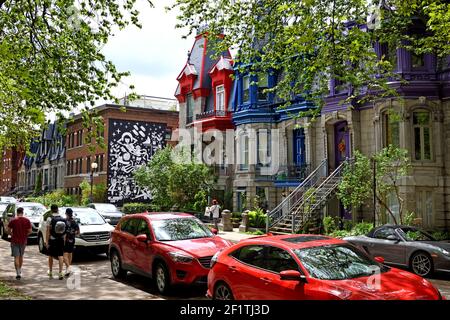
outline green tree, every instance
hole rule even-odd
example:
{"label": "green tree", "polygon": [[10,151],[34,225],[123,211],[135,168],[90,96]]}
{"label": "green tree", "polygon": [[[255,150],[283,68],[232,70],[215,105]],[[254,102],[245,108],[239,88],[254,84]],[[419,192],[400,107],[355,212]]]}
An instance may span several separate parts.
{"label": "green tree", "polygon": [[34,194],[36,195],[40,195],[42,193],[43,181],[42,176],[42,172],[38,172],[36,179]]}
{"label": "green tree", "polygon": [[[263,71],[274,72],[283,71],[279,82],[274,89],[279,97],[289,100],[294,92],[314,102],[317,107],[311,113],[320,115],[320,108],[324,103],[323,97],[329,93],[329,78],[337,79],[339,89],[348,89],[350,93],[344,102],[352,106],[356,106],[376,97],[396,95],[395,90],[388,85],[388,81],[396,77],[392,71],[394,58],[387,53],[379,57],[373,46],[376,41],[386,45],[392,53],[396,48],[403,47],[412,50],[417,54],[434,53],[441,57],[450,54],[450,2],[443,0],[313,0],[302,1],[280,0],[177,0],[172,7],[181,10],[178,27],[188,29],[188,35],[205,26],[209,39],[215,39],[223,33],[222,41],[214,41],[215,51],[219,53],[229,48],[239,50],[235,59],[241,70],[249,70],[253,74]],[[414,21],[416,28],[411,27]]]}
{"label": "green tree", "polygon": [[[376,153],[372,158],[375,163],[376,195],[377,206],[381,211],[385,212],[393,219],[394,223],[404,223],[410,213],[405,211],[405,201],[400,191],[402,178],[406,176],[410,167],[410,161],[407,150],[391,145]],[[373,197],[373,169],[371,168],[371,159],[364,155],[357,151],[354,162],[346,165],[344,169],[342,180],[338,187],[338,196],[345,208],[357,208]],[[395,199],[395,203],[398,209],[394,211],[392,205],[388,202],[388,198]],[[397,216],[395,211],[399,211]]]}
{"label": "green tree", "polygon": [[[64,111],[71,111],[76,107],[82,106],[84,115],[89,115],[89,107],[94,105],[98,99],[110,100],[114,99],[111,89],[118,85],[129,72],[119,72],[111,61],[107,60],[100,51],[114,31],[122,29],[131,24],[140,28],[138,17],[139,13],[136,9],[136,0],[122,0],[118,1],[96,0],[0,0],[0,146],[27,145],[45,123],[46,114],[55,113],[61,116]],[[102,141],[102,137],[97,137],[93,131],[95,138]],[[94,117],[86,116],[88,122]]]}
{"label": "green tree", "polygon": [[200,204],[205,202],[205,192],[209,192],[214,178],[212,174],[212,170],[204,164],[191,161],[191,155],[183,150],[176,150],[169,146],[155,153],[147,165],[141,167],[135,171],[134,177],[138,185],[148,189],[152,195],[152,203],[155,208],[161,210],[168,210],[174,206],[187,210],[197,209]]}
{"label": "green tree", "polygon": [[[93,202],[104,202],[106,197],[107,188],[106,188],[105,184],[101,183],[99,184],[94,184],[92,190],[92,197]],[[85,180],[79,185],[80,187],[82,192],[81,197],[81,205],[86,205],[90,203],[91,188],[91,184],[87,181]]]}

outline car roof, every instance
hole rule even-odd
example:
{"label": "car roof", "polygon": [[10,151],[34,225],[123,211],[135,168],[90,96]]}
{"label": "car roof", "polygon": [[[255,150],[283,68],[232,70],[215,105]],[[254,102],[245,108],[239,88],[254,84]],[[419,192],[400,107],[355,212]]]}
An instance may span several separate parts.
{"label": "car roof", "polygon": [[347,242],[343,240],[338,239],[323,235],[311,234],[289,234],[287,235],[268,235],[250,238],[240,241],[239,244],[249,244],[272,245],[281,245],[287,247],[291,249],[300,249],[319,246],[338,244],[346,244]]}
{"label": "car roof", "polygon": [[372,229],[366,236],[373,237],[374,233],[379,230],[385,228],[395,228],[393,229],[401,228],[418,229],[416,230],[420,229],[414,226],[403,225],[397,224],[386,224],[379,226]]}
{"label": "car roof", "polygon": [[18,207],[25,206],[44,206],[44,207],[46,206],[42,204],[37,202],[19,202],[14,204]]}
{"label": "car roof", "polygon": [[61,207],[60,206],[59,211],[65,211],[65,210],[70,208],[71,209],[75,212],[76,211],[87,211],[98,212],[95,209],[87,207]]}
{"label": "car roof", "polygon": [[186,213],[176,212],[152,212],[150,213],[142,213],[127,215],[130,217],[149,218],[147,219],[154,220],[165,220],[169,219],[186,218],[193,218],[194,216],[190,214]]}

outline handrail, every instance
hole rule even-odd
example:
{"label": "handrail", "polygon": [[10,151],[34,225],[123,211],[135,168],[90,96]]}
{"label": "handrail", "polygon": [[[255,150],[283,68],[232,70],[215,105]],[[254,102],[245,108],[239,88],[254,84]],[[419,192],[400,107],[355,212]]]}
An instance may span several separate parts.
{"label": "handrail", "polygon": [[[327,159],[323,159],[319,166],[314,169],[305,179],[301,184],[297,187],[278,205],[274,209],[269,212],[267,221],[266,222],[266,230],[268,231],[269,227],[274,225],[285,217],[291,213],[291,209],[298,204],[302,200],[305,187],[311,187],[311,181],[314,180],[313,184],[316,184],[317,180],[316,176],[321,173],[320,171],[325,168],[323,176],[326,176],[327,163],[328,163]],[[301,197],[297,199],[298,195],[301,191]]]}

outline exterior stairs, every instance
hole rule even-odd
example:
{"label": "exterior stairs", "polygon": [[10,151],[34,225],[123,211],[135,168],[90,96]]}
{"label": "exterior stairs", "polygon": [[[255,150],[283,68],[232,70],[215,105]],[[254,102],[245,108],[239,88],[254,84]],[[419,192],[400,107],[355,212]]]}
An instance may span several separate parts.
{"label": "exterior stairs", "polygon": [[300,231],[307,233],[316,233],[320,231],[321,216],[321,212],[329,200],[336,192],[341,179],[344,165],[352,160],[348,159],[339,165],[331,174],[327,175],[327,161],[325,158],[318,167],[286,198],[273,210],[269,212],[267,225],[266,229],[273,234],[286,234],[297,233]]}

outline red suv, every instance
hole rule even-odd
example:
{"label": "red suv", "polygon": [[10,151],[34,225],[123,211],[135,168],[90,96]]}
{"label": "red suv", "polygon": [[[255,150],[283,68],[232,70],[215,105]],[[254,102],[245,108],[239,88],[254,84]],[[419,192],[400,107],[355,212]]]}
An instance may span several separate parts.
{"label": "red suv", "polygon": [[265,236],[244,240],[233,246],[224,250],[213,257],[211,270],[208,276],[208,296],[217,299],[230,300],[228,299],[285,300],[293,299],[320,300],[348,299],[379,300],[435,300],[444,298],[430,282],[414,274],[398,269],[385,266],[381,257],[371,258],[361,251],[345,241],[319,235],[284,235],[280,236]]}
{"label": "red suv", "polygon": [[123,217],[118,224],[113,232],[109,251],[110,255],[112,273],[115,278],[124,278],[129,271],[155,279],[158,291],[163,294],[167,293],[172,284],[182,284],[206,283],[212,256],[219,251],[232,245],[232,243],[217,236],[198,219],[192,215],[181,213],[148,213],[144,214],[136,214]]}

